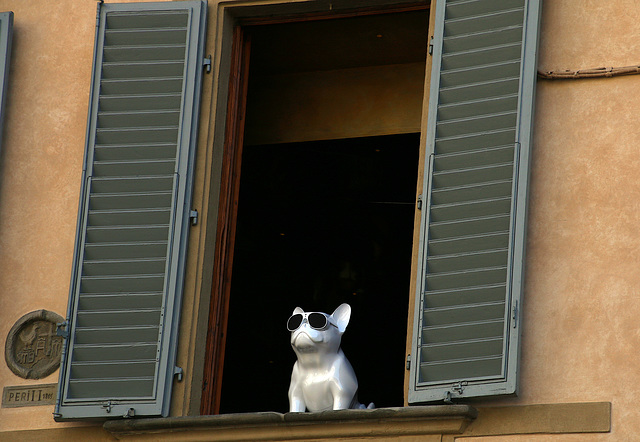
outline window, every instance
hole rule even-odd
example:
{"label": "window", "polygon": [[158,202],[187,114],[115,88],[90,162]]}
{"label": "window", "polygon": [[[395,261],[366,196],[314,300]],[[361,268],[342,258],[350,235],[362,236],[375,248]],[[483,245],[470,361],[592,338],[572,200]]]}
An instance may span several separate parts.
{"label": "window", "polygon": [[[194,151],[204,40],[205,2],[102,4],[100,8],[84,181],[68,315],[61,332],[66,335],[56,415],[58,419],[136,415],[167,415],[175,369],[176,339],[189,223]],[[516,392],[517,367],[526,203],[540,1],[536,0],[437,0],[431,77],[427,131],[421,134],[426,149],[415,301],[408,399],[411,404]],[[259,157],[269,151],[269,162],[291,157],[285,151],[297,147],[302,161],[312,161],[320,148],[325,155],[341,148],[359,152],[360,161],[376,154],[366,149],[377,144],[382,152],[389,143],[417,143],[417,134],[377,138],[355,137],[321,146],[308,139],[301,144],[257,143],[246,150],[248,160],[267,165]],[[252,209],[249,197],[249,209],[240,208],[238,230],[243,229]],[[260,189],[266,178],[259,174],[249,177],[248,188]],[[241,265],[247,281],[260,273]],[[283,229],[274,240],[286,239],[288,231]]]}

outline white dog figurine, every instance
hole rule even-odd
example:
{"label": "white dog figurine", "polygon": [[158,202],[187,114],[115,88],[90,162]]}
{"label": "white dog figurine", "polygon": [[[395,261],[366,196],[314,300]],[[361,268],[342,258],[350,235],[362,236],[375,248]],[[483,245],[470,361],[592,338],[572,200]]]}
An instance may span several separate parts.
{"label": "white dog figurine", "polygon": [[[350,319],[351,309],[348,304],[341,304],[331,316],[320,312],[305,313],[301,308],[296,307],[286,326],[291,332],[291,344],[297,356],[297,362],[294,364],[289,391],[290,412],[318,411],[354,408],[365,409],[364,405],[359,403],[357,396],[358,383],[353,369],[340,347],[341,337],[345,330]],[[375,408],[372,402],[367,408]]]}

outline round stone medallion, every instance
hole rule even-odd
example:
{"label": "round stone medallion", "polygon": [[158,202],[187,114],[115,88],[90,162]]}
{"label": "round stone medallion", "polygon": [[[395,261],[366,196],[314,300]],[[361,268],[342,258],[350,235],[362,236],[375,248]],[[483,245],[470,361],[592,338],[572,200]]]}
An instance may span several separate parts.
{"label": "round stone medallion", "polygon": [[17,375],[26,379],[41,379],[53,373],[60,365],[62,346],[62,337],[56,335],[57,323],[62,323],[65,319],[56,313],[42,309],[28,313],[18,320],[11,329],[8,334],[5,346],[5,357],[8,367]]}

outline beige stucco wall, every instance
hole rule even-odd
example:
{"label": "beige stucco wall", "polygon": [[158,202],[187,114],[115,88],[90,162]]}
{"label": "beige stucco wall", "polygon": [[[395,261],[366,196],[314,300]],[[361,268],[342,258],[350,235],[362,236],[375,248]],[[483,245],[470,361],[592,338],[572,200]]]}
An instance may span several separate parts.
{"label": "beige stucco wall", "polygon": [[[640,75],[608,79],[573,81],[538,81],[534,135],[526,284],[524,306],[520,397],[476,403],[480,406],[606,401],[612,403],[612,432],[603,434],[519,436],[467,439],[480,441],[531,440],[596,441],[633,440],[640,423],[635,407],[636,386],[640,384],[637,350],[640,346],[640,329],[636,319],[640,306],[640,252],[640,182],[637,178],[640,164],[637,104],[640,100]],[[95,2],[71,0],[0,0],[0,11],[12,10],[15,14],[14,43],[4,137],[0,159],[0,343],[19,316],[42,307],[65,316],[66,311],[84,143],[95,20]],[[640,5],[634,0],[544,0],[539,65],[542,70],[574,69],[637,64],[640,47]],[[52,406],[9,409],[0,407],[0,432],[23,429],[61,428],[80,425],[53,423]],[[0,361],[0,387],[57,381],[57,372],[43,380],[29,381],[18,378]],[[216,1],[210,2],[210,50],[216,47]],[[206,109],[216,109],[209,96],[203,98]],[[205,85],[205,92],[217,89],[217,79],[212,78],[213,85]],[[210,141],[216,136],[204,132]],[[180,355],[190,354],[183,348]]]}

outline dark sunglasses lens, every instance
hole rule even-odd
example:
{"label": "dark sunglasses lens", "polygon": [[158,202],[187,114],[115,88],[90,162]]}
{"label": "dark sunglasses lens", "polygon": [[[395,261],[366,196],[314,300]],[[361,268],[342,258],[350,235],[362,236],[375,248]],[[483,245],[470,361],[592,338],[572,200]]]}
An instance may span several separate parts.
{"label": "dark sunglasses lens", "polygon": [[315,329],[322,329],[326,327],[327,323],[327,317],[320,313],[311,313],[308,317],[308,321],[310,326]]}
{"label": "dark sunglasses lens", "polygon": [[293,331],[297,329],[301,324],[303,319],[303,315],[301,314],[295,314],[290,317],[287,323],[287,327],[289,331]]}

